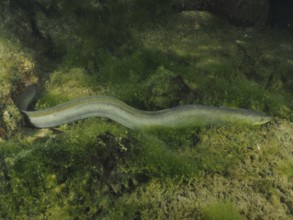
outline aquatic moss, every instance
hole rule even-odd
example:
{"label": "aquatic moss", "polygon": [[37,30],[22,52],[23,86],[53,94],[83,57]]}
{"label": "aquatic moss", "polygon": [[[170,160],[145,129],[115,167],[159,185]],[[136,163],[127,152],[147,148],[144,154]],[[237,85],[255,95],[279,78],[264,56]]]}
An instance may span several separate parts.
{"label": "aquatic moss", "polygon": [[81,68],[77,68],[65,69],[61,68],[61,70],[57,70],[50,75],[48,82],[45,87],[45,90],[41,97],[38,97],[38,101],[35,108],[44,108],[53,106],[79,97],[86,96],[94,95],[96,90],[101,94],[106,93],[104,92],[108,90],[102,85],[96,85],[98,81],[96,76],[88,73],[85,69]]}
{"label": "aquatic moss", "polygon": [[13,37],[9,40],[3,37],[5,34],[0,38],[0,67],[1,65],[0,77],[0,128],[3,132],[0,137],[8,137],[15,133],[19,127],[21,123],[22,119],[20,113],[14,105],[12,98],[14,94],[18,92],[24,85],[37,82],[37,77],[33,74],[34,64],[34,52],[21,47],[21,45]]}
{"label": "aquatic moss", "polygon": [[166,177],[163,182],[159,180],[155,179],[151,180],[148,184],[138,186],[136,190],[133,191],[133,193],[126,195],[120,197],[115,204],[115,206],[109,211],[109,215],[105,219],[127,219],[128,216],[134,217],[133,219],[137,218],[144,219],[167,219],[169,218],[180,219],[184,218],[189,219],[199,219],[201,215],[197,206],[194,200],[189,200],[187,191],[185,195],[184,191],[182,191],[177,194],[178,190],[180,191],[181,185],[179,181],[175,181]]}
{"label": "aquatic moss", "polygon": [[[245,29],[237,31],[234,29],[225,25],[215,26],[211,36],[206,26],[209,26],[215,18],[211,16],[205,16],[201,13],[181,13],[175,20],[169,18],[170,23],[168,23],[164,26],[155,27],[151,30],[144,32],[136,32],[137,36],[142,38],[143,44],[146,48],[158,48],[166,54],[171,53],[183,58],[187,57],[187,65],[177,63],[171,70],[181,68],[180,73],[191,88],[199,89],[204,96],[200,101],[206,104],[215,105],[221,105],[247,108],[267,112],[274,115],[292,120],[292,114],[290,110],[293,104],[287,100],[293,99],[288,92],[284,92],[285,86],[284,81],[288,80],[293,67],[290,62],[290,48],[288,35],[275,34],[267,30],[266,34],[257,30]],[[255,41],[260,38],[264,40],[260,43]],[[223,26],[227,34],[223,36]],[[275,41],[274,37],[280,38],[279,42]],[[181,20],[186,25],[181,25]],[[199,23],[197,19],[202,20]]]}
{"label": "aquatic moss", "polygon": [[293,162],[291,161],[282,161],[279,166],[280,171],[286,176],[289,178],[292,178],[293,176]]}
{"label": "aquatic moss", "polygon": [[144,94],[145,106],[151,110],[164,109],[179,105],[180,101],[185,99],[188,97],[192,97],[192,93],[181,76],[170,71],[163,66],[160,66],[149,78],[145,84],[145,88],[146,87],[142,93],[150,95],[148,96]]}
{"label": "aquatic moss", "polygon": [[223,220],[221,219],[230,220],[239,220],[244,219],[233,205],[232,203],[228,202],[217,202],[219,203],[210,204],[205,207],[203,211],[203,219],[210,220]]}
{"label": "aquatic moss", "polygon": [[[2,171],[4,174],[5,180],[0,187],[5,188],[5,192],[2,197],[6,203],[10,203],[9,210],[1,210],[2,218],[29,217],[43,217],[51,215],[51,209],[58,209],[54,201],[59,201],[66,200],[71,204],[67,212],[67,217],[70,210],[78,200],[78,194],[83,193],[83,187],[89,187],[92,183],[94,188],[86,191],[87,198],[91,194],[91,190],[97,187],[101,190],[101,186],[114,185],[111,189],[115,187],[114,175],[108,176],[107,172],[117,166],[113,163],[114,167],[109,169],[109,162],[114,160],[114,156],[119,161],[119,154],[124,152],[122,147],[121,141],[112,136],[103,145],[103,138],[100,142],[96,139],[97,135],[90,132],[90,128],[94,130],[93,125],[97,130],[95,131],[102,131],[92,123],[92,126],[87,125],[87,137],[80,138],[80,129],[70,132],[66,136],[44,140],[40,139],[32,143],[25,141],[17,141],[1,144],[1,152],[4,153]],[[80,210],[79,213],[83,212],[84,208],[76,206],[75,210]],[[72,182],[73,178],[78,182]],[[58,195],[62,192],[63,196]],[[92,181],[94,176],[95,182]],[[33,206],[35,208],[28,208]],[[24,206],[24,200],[26,201]]]}
{"label": "aquatic moss", "polygon": [[198,173],[196,161],[194,159],[194,153],[189,152],[188,150],[184,151],[184,144],[181,149],[177,148],[177,149],[172,148],[157,137],[153,135],[148,135],[146,136],[140,136],[139,147],[137,151],[133,166],[135,172],[141,173],[148,176],[153,177],[161,177],[165,176],[176,177],[188,177],[197,175]]}

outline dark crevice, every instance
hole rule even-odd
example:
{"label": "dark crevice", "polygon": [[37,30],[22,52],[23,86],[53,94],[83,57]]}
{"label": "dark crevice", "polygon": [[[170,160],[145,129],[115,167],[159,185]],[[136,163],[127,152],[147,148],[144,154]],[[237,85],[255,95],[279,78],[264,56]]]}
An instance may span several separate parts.
{"label": "dark crevice", "polygon": [[270,4],[269,11],[268,24],[273,27],[286,27],[293,28],[293,1],[291,0],[269,0],[269,6]]}

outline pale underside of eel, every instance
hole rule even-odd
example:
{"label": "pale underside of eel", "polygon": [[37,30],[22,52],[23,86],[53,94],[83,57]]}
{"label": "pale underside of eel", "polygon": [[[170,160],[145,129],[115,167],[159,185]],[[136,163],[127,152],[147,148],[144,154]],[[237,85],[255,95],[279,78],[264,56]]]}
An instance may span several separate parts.
{"label": "pale underside of eel", "polygon": [[[259,125],[269,122],[271,117],[263,113],[242,109],[233,109],[221,107],[216,107],[201,105],[185,105],[158,111],[145,111],[136,109],[117,99],[106,96],[89,96],[87,97],[79,98],[47,109],[35,111],[27,111],[23,108],[22,111],[26,116],[32,126],[39,128],[45,128],[56,127],[60,125],[70,123],[79,120],[92,117],[101,117],[110,119],[119,123],[131,129],[143,129],[161,127],[177,128],[182,127],[215,125],[228,124],[236,124]],[[33,93],[30,91],[26,93]]]}

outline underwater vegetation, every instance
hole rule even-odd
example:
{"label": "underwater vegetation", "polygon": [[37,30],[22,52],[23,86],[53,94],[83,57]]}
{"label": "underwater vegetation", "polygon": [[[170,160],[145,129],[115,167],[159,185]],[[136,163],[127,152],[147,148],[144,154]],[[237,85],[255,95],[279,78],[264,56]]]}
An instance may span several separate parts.
{"label": "underwater vegetation", "polygon": [[[262,27],[235,27],[218,17],[205,12],[172,12],[163,6],[164,2],[150,1],[150,7],[144,7],[149,1],[116,1],[112,3],[100,3],[103,1],[87,1],[68,4],[68,0],[61,0],[58,5],[47,1],[34,9],[35,27],[31,28],[22,7],[12,12],[7,9],[5,17],[0,28],[0,218],[5,219],[229,219],[291,219],[293,214],[292,186],[293,98],[292,86],[293,58],[292,34],[285,30]],[[274,118],[266,125],[254,127],[239,125],[199,127],[190,127],[182,129],[154,129],[147,131],[134,131],[106,119],[92,118],[61,126],[54,130],[29,128],[12,100],[29,84],[37,84],[37,98],[33,108],[37,110],[47,108],[82,96],[99,95],[113,96],[138,109],[153,111],[185,104],[199,104],[243,108],[267,113]],[[20,24],[12,19],[23,18]]]}

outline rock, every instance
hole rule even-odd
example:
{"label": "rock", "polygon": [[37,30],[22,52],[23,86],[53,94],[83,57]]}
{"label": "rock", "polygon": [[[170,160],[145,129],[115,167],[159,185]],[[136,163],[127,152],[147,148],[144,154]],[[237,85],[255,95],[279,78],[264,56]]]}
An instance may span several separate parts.
{"label": "rock", "polygon": [[146,88],[147,98],[144,104],[149,108],[154,110],[159,109],[163,109],[173,107],[179,104],[180,100],[182,99],[191,92],[189,88],[185,83],[182,77],[168,70],[163,67],[159,67],[155,74],[149,78],[146,84]]}
{"label": "rock", "polygon": [[179,0],[175,3],[174,8],[181,11],[186,10],[206,10],[210,12],[221,16],[229,20],[233,24],[239,26],[247,26],[259,24],[265,24],[267,20],[269,11],[269,4],[268,0],[261,0],[257,1],[253,0],[245,0],[247,1],[241,0],[210,0],[206,1],[200,0]]}

